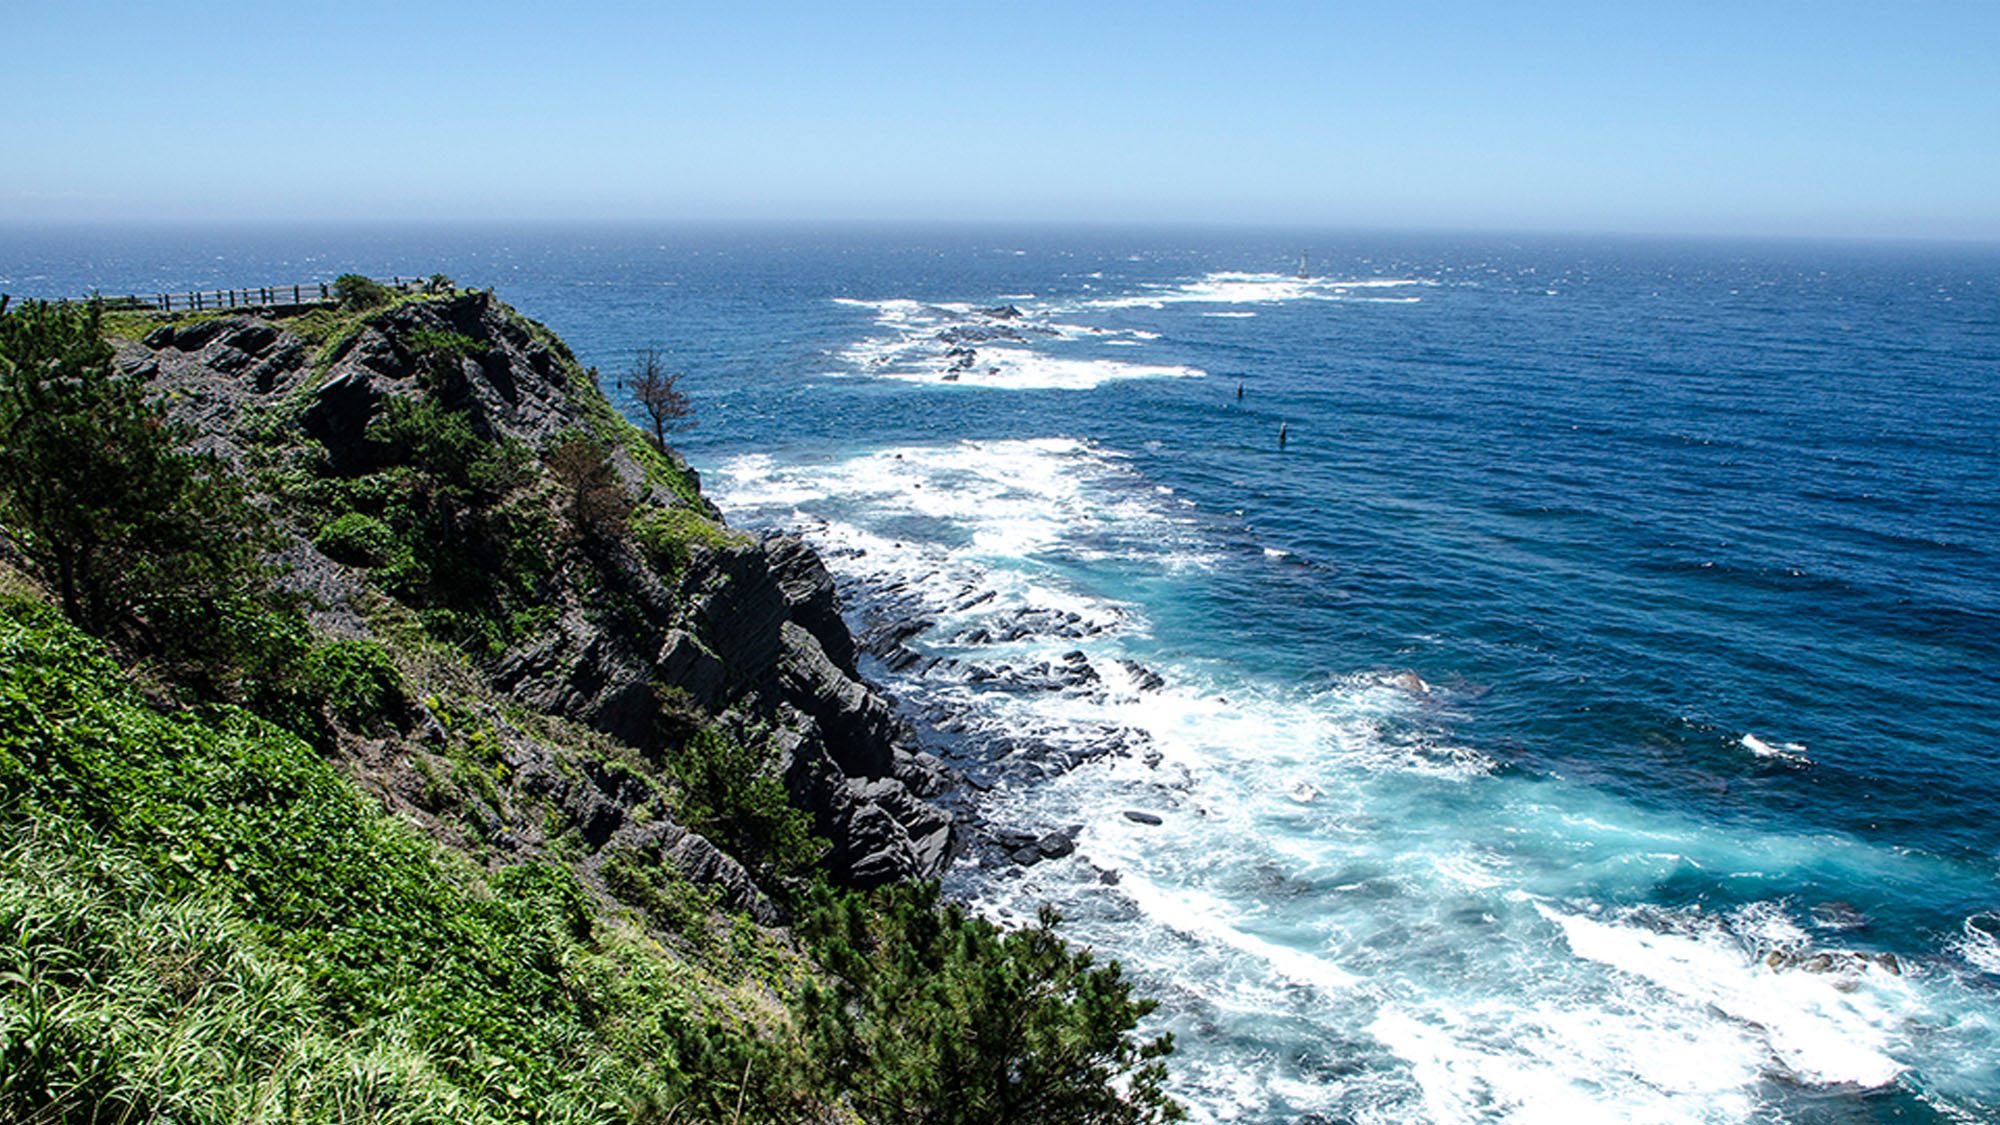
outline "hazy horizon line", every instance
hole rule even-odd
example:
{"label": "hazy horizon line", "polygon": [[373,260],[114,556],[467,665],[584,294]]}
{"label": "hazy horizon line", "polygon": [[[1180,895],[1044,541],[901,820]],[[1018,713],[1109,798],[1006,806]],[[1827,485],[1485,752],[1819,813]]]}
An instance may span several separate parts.
{"label": "hazy horizon line", "polygon": [[1459,238],[1600,238],[1663,241],[2000,247],[2000,234],[1841,232],[1623,226],[1341,223],[1273,220],[1038,218],[917,218],[778,216],[520,216],[362,217],[179,216],[155,218],[130,216],[0,217],[0,230],[53,232],[65,230],[256,230],[543,229],[653,230],[984,231],[1017,233],[1068,231],[1170,233],[1249,233],[1297,236]]}

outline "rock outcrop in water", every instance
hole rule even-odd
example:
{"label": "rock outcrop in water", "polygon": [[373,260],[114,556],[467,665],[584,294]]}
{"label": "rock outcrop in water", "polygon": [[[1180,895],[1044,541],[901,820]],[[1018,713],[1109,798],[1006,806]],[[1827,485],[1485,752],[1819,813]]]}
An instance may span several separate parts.
{"label": "rock outcrop in water", "polygon": [[[327,310],[286,322],[245,315],[164,323],[120,349],[122,369],[150,380],[178,417],[201,428],[208,448],[234,462],[265,490],[285,536],[286,582],[313,599],[318,624],[339,634],[383,640],[416,661],[406,626],[412,613],[429,634],[459,640],[484,682],[483,703],[423,702],[409,737],[348,741],[357,775],[387,802],[437,826],[433,776],[468,726],[479,729],[490,772],[502,777],[469,813],[487,847],[540,852],[572,834],[592,859],[627,850],[658,858],[761,918],[772,910],[743,861],[663,814],[655,783],[615,766],[620,755],[667,763],[698,727],[760,750],[833,849],[825,861],[836,880],[862,886],[939,874],[953,851],[953,821],[925,800],[948,782],[942,765],[914,749],[908,728],[855,670],[856,646],[841,618],[832,580],[811,548],[788,536],[753,537],[726,527],[679,456],[652,446],[617,415],[562,342],[485,293],[460,293],[354,318]],[[456,480],[451,487],[488,488],[486,512],[454,512],[435,494],[417,498],[443,521],[506,520],[508,541],[532,540],[542,558],[460,552],[425,572],[406,543],[356,547],[349,537],[388,534],[378,492],[441,486],[410,483],[452,458],[480,457],[478,472],[498,472],[486,451],[505,450],[520,471],[496,487]],[[601,525],[548,517],[565,511],[564,489],[590,486],[557,478],[557,447],[580,438],[604,455],[617,495]],[[600,761],[580,761],[534,729],[545,718],[590,729],[620,747]],[[444,426],[462,422],[478,449],[433,449]]]}

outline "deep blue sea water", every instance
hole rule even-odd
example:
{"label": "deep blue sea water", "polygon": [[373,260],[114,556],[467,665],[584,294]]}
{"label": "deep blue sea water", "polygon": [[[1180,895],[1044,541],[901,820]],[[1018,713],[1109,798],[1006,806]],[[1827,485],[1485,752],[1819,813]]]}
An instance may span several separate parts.
{"label": "deep blue sea water", "polygon": [[441,271],[499,295],[554,328],[613,383],[636,347],[665,347],[697,397],[701,423],[681,444],[736,523],[799,530],[827,553],[858,620],[919,615],[918,663],[871,669],[981,783],[968,802],[993,825],[1044,832],[1081,825],[1075,854],[1026,867],[976,848],[950,883],[999,918],[1056,903],[1072,936],[1123,962],[1162,1003],[1154,1023],[1177,1034],[1176,1087],[1198,1121],[2000,1121],[2000,248],[1260,232],[577,227],[533,229],[0,229],[0,290],[23,296],[157,291]]}

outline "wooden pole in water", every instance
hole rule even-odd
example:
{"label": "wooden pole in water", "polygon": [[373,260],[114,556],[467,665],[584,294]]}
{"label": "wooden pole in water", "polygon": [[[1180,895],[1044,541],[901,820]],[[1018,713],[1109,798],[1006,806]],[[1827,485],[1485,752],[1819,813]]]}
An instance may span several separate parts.
{"label": "wooden pole in water", "polygon": [[1281,422],[1278,438],[1278,447],[1282,450],[1286,448],[1288,437],[1288,423]]}

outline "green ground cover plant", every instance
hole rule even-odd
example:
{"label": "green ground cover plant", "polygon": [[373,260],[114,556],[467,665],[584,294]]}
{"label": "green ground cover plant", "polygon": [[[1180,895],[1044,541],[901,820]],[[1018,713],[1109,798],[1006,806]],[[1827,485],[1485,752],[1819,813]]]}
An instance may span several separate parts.
{"label": "green ground cover plant", "polygon": [[[645,1103],[701,1104],[703,1083],[722,1079],[679,1064],[681,1053],[714,1053],[716,1038],[756,1041],[756,1029],[713,1003],[730,989],[668,964],[653,966],[649,978],[680,983],[653,996],[626,995],[616,963],[649,956],[629,935],[599,924],[584,891],[565,868],[530,863],[482,875],[367,803],[304,741],[238,708],[161,714],[124,686],[101,647],[43,608],[10,600],[0,614],[0,823],[16,846],[7,853],[0,902],[16,912],[0,976],[0,1065],[9,1111],[54,1112],[54,1107],[128,1105],[140,1120],[227,1120],[258,1089],[283,1079],[284,1057],[220,1060],[200,1029],[253,1021],[258,1035],[336,1041],[360,1055],[389,1051],[404,1080],[425,1086],[416,1102],[449,1108],[477,1101],[489,1120],[627,1121]],[[163,999],[146,979],[161,963],[147,948],[195,942],[213,964],[182,960],[182,971],[209,983],[183,996],[174,1030],[163,1040],[130,1031],[160,1024]],[[197,1086],[232,1075],[236,1091],[202,1112],[186,1090],[167,1098],[163,1066]],[[206,920],[198,940],[171,936],[191,918]],[[358,1120],[450,1120],[443,1116],[362,1116]],[[63,856],[74,856],[60,879],[42,875]],[[263,1015],[279,994],[284,1020]],[[49,1120],[88,1120],[63,1111]]]}

